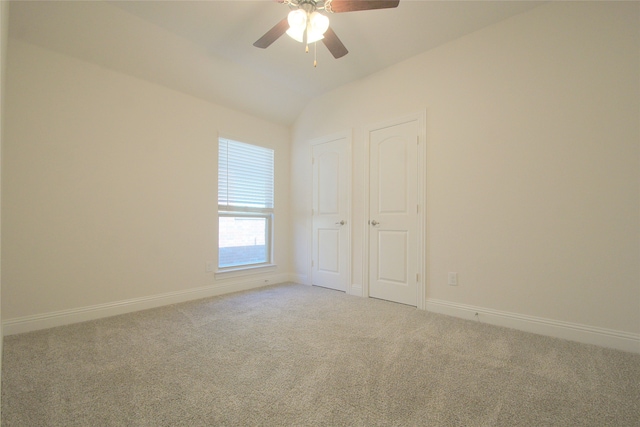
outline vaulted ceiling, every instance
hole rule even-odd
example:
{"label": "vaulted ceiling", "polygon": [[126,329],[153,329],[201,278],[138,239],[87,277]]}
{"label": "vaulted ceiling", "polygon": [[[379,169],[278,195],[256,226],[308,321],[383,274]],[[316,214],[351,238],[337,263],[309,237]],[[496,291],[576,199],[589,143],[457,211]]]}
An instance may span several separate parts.
{"label": "vaulted ceiling", "polygon": [[271,0],[249,1],[163,1],[148,0],[144,1],[12,1],[10,7],[9,29],[11,37],[53,50],[275,122],[290,126],[311,99],[340,86],[367,76],[400,61],[540,5],[540,1],[457,1],[401,0],[398,8],[329,15],[332,28],[349,50],[349,54],[336,61],[321,42],[317,47],[318,67],[313,66],[314,46],[305,54],[303,45],[284,35],[267,49],[257,49],[251,44],[289,13],[288,6]]}

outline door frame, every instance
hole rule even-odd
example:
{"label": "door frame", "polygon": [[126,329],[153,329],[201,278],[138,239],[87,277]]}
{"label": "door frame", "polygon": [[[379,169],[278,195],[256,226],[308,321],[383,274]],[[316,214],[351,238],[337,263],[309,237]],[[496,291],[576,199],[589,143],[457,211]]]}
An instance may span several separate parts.
{"label": "door frame", "polygon": [[426,168],[427,161],[426,132],[426,109],[364,127],[364,208],[365,217],[363,222],[364,252],[365,256],[362,265],[363,282],[362,295],[370,298],[370,290],[369,286],[370,276],[369,272],[370,264],[370,229],[369,221],[370,203],[370,134],[375,131],[413,121],[417,121],[418,135],[418,174],[417,197],[419,209],[418,213],[417,260],[417,266],[419,277],[417,284],[416,307],[422,310],[426,310],[427,267],[426,205],[427,201]]}
{"label": "door frame", "polygon": [[[360,295],[360,289],[354,294],[352,283],[352,267],[353,259],[351,250],[352,244],[352,227],[353,223],[352,194],[352,179],[353,172],[352,157],[353,129],[347,130],[309,140],[309,160],[310,170],[313,171],[313,148],[316,145],[327,143],[340,139],[345,139],[347,146],[347,155],[348,173],[346,179],[346,187],[348,198],[346,215],[349,227],[347,235],[346,251],[349,257],[349,261],[346,265],[348,281],[346,288],[346,294],[353,294]],[[311,183],[312,187],[309,211],[310,215],[310,227],[311,233],[308,246],[308,281],[309,285],[313,285],[313,246],[314,242],[313,229],[313,173]]]}

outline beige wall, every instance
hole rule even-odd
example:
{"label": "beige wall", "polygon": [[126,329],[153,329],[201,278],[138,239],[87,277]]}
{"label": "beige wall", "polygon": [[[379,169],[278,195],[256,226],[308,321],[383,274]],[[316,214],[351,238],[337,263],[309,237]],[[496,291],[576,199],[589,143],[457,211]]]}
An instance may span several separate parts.
{"label": "beige wall", "polygon": [[2,219],[2,317],[11,319],[80,308],[217,285],[213,274],[205,272],[206,261],[214,261],[217,200],[217,132],[246,142],[259,144],[276,149],[275,261],[279,265],[274,274],[290,273],[288,199],[290,134],[289,129],[38,47],[11,39],[9,45],[6,118],[3,164]]}
{"label": "beige wall", "polygon": [[[447,302],[636,334],[640,333],[640,21],[640,3],[560,2],[543,6],[420,55],[313,101],[300,116],[293,129],[292,182],[295,270],[304,279],[309,266],[310,204],[309,140],[343,130],[354,130],[354,179],[353,284],[362,284],[363,249],[362,225],[366,220],[361,194],[364,184],[364,130],[368,125],[427,109],[427,300]],[[448,271],[459,273],[459,286],[453,288],[446,283]]]}

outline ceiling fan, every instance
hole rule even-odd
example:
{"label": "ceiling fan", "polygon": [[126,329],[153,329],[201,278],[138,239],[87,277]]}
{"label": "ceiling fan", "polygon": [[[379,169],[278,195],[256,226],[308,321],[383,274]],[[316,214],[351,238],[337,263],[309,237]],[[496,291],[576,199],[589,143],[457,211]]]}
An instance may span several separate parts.
{"label": "ceiling fan", "polygon": [[288,5],[291,10],[287,16],[256,41],[253,45],[263,49],[269,46],[285,33],[296,40],[306,44],[308,49],[308,44],[321,40],[335,58],[340,58],[347,54],[348,50],[329,26],[329,18],[320,12],[331,13],[338,13],[379,9],[394,8],[398,6],[400,0],[274,0]]}

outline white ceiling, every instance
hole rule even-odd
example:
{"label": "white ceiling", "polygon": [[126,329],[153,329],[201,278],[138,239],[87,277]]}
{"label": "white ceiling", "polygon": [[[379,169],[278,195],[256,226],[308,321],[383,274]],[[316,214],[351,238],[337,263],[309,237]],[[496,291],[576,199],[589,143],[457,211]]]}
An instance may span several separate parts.
{"label": "white ceiling", "polygon": [[270,0],[146,1],[13,1],[10,6],[9,21],[10,36],[168,87],[203,99],[289,126],[312,98],[442,44],[540,5],[541,1],[457,1],[401,0],[398,8],[329,15],[331,26],[349,50],[349,54],[336,61],[322,43],[317,46],[318,67],[313,68],[313,49],[306,55],[303,46],[284,35],[266,50],[256,48],[251,44],[288,14],[288,6]]}

